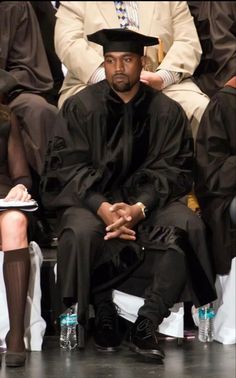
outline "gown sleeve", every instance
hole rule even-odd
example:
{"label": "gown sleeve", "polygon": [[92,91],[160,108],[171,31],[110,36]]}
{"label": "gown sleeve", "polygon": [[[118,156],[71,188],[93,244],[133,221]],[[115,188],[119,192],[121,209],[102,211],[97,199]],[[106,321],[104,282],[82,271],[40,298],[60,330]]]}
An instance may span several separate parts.
{"label": "gown sleeve", "polygon": [[49,143],[49,147],[46,157],[45,169],[42,175],[41,184],[42,202],[49,208],[60,208],[72,206],[90,205],[90,199],[92,209],[95,213],[101,203],[108,200],[102,193],[103,183],[102,179],[106,178],[105,167],[103,165],[95,167],[92,160],[91,148],[96,148],[96,145],[91,146],[87,135],[88,131],[87,114],[83,110],[83,105],[81,104],[74,106],[68,98],[57,117],[56,130],[56,134]]}

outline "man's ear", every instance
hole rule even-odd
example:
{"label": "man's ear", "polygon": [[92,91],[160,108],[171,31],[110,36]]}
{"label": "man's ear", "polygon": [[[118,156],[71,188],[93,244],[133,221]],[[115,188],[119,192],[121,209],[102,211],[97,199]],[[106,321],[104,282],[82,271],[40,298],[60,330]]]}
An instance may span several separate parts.
{"label": "man's ear", "polygon": [[146,64],[146,56],[142,56],[141,58],[142,68],[144,68]]}

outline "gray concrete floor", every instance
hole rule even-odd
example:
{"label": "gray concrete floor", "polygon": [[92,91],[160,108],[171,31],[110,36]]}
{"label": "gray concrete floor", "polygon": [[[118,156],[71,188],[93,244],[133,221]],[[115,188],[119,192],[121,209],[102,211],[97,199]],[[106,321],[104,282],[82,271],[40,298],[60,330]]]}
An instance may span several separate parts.
{"label": "gray concrete floor", "polygon": [[196,378],[235,378],[236,374],[235,365],[235,345],[225,345],[215,342],[205,344],[198,341],[197,338],[184,341],[182,345],[178,345],[176,339],[161,341],[166,357],[163,365],[142,361],[134,353],[130,351],[126,345],[122,345],[120,352],[110,354],[98,352],[94,347],[92,339],[89,339],[86,349],[82,351],[76,350],[69,352],[59,349],[59,343],[58,336],[46,336],[45,338],[42,352],[34,352],[28,353],[26,367],[18,368],[9,368],[5,367],[4,358],[3,354],[2,366],[0,369],[0,378],[62,378],[66,377],[71,378],[153,378]]}

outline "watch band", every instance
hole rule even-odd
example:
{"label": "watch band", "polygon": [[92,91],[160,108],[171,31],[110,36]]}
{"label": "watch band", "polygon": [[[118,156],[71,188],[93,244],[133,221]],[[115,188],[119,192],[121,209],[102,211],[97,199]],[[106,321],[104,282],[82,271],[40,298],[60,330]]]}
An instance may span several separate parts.
{"label": "watch band", "polygon": [[147,210],[146,206],[141,202],[137,202],[136,205],[138,205],[140,208],[144,217],[145,218],[146,218]]}

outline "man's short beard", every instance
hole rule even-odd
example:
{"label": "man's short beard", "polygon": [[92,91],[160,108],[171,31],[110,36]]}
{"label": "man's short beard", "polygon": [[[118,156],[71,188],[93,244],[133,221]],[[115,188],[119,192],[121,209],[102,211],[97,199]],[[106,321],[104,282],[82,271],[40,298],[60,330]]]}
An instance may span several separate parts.
{"label": "man's short beard", "polygon": [[121,93],[130,91],[132,87],[130,83],[130,82],[119,84],[113,82],[112,85],[113,89],[117,92],[121,92]]}

